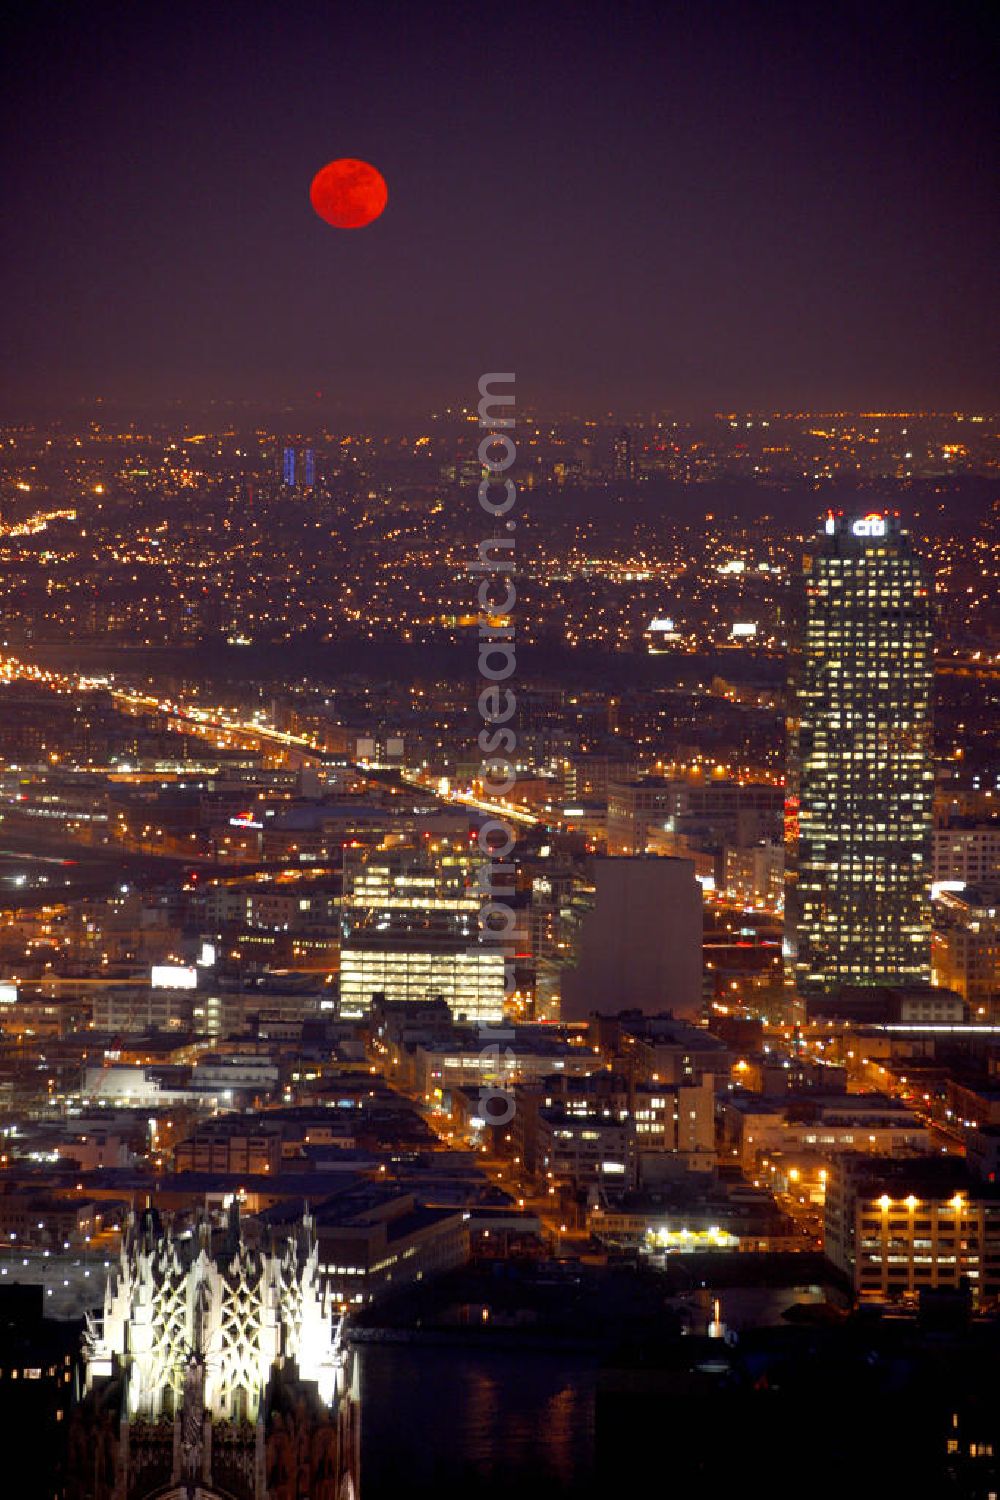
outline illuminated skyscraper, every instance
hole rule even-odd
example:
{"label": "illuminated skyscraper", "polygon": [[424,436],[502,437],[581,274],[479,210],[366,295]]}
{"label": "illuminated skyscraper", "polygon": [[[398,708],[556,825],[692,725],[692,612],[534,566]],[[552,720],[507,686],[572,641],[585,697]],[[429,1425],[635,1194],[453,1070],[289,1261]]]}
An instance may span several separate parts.
{"label": "illuminated skyscraper", "polygon": [[295,482],[296,461],[294,447],[284,447],[282,457],[282,477],[283,483],[289,486],[293,486]]}
{"label": "illuminated skyscraper", "polygon": [[311,489],[315,487],[316,477],[315,451],[311,448],[307,448],[302,452],[301,482],[304,489]]}
{"label": "illuminated skyscraper", "polygon": [[874,514],[852,518],[831,515],[806,560],[792,655],[787,824],[786,954],[788,978],[804,995],[847,985],[930,981],[930,849],[933,785],[931,714],[933,671],[930,598],[918,560],[896,517]]}

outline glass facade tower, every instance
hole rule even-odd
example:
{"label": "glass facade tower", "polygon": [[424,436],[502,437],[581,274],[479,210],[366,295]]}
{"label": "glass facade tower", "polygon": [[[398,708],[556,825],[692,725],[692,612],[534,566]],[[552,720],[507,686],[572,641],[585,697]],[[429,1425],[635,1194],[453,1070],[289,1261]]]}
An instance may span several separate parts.
{"label": "glass facade tower", "polygon": [[930,981],[930,850],[934,778],[931,727],[933,676],[931,604],[921,565],[896,517],[879,514],[850,517],[830,514],[806,560],[793,633],[789,722],[789,770],[786,809],[786,976],[802,995],[853,985],[925,983]]}
{"label": "glass facade tower", "polygon": [[407,849],[360,851],[345,860],[340,969],[340,1015],[350,1018],[368,1015],[375,994],[389,1001],[424,1002],[443,998],[455,1019],[476,1022],[499,1020],[503,1015],[505,975],[503,949],[483,942],[479,928],[479,914],[484,898],[476,883],[477,863],[467,855],[423,853]]}

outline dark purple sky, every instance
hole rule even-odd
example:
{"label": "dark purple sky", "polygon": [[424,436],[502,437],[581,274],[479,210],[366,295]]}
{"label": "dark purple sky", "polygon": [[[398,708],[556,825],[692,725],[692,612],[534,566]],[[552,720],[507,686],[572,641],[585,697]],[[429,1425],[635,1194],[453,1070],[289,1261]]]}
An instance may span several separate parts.
{"label": "dark purple sky", "polygon": [[[7,14],[1,96],[6,222],[0,268],[8,359],[0,395],[6,415],[99,394],[133,403],[240,396],[272,403],[319,388],[345,408],[373,414],[391,404],[418,411],[444,398],[467,399],[482,368],[516,369],[521,397],[556,407],[965,406],[997,405],[997,30],[987,3],[835,3],[487,4],[308,0],[97,3],[26,0]],[[386,174],[391,196],[385,218],[364,232],[333,231],[312,215],[307,192],[313,171],[339,154],[369,158]]]}

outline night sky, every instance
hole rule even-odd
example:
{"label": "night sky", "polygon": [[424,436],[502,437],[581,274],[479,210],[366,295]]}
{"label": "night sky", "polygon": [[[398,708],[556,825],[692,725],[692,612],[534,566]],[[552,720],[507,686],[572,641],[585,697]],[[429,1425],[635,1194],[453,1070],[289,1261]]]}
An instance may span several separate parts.
{"label": "night sky", "polygon": [[[335,408],[370,418],[469,398],[482,369],[515,369],[521,397],[557,409],[889,407],[983,408],[997,403],[997,9],[986,4],[754,4],[566,5],[311,3],[85,3],[24,0],[7,8],[0,99],[6,198],[0,267],[7,352],[0,395],[8,418],[100,396],[144,410],[173,399],[237,398],[276,404],[321,390]],[[383,171],[391,193],[385,217],[364,231],[334,231],[312,214],[307,193],[313,172],[335,156],[366,157]]]}

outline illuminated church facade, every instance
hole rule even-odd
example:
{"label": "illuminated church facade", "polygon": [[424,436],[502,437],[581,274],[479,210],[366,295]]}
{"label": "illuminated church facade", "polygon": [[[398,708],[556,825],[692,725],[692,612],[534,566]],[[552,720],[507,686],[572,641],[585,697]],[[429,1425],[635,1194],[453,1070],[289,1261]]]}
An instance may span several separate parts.
{"label": "illuminated church facade", "polygon": [[149,1211],[130,1224],[106,1290],[103,1316],[90,1319],[85,1337],[85,1394],[70,1434],[70,1500],[281,1500],[355,1500],[358,1488],[359,1443],[357,1378],[354,1361],[318,1266],[318,1250],[309,1213],[281,1246],[247,1244],[235,1204],[224,1232],[205,1224],[177,1238]]}

